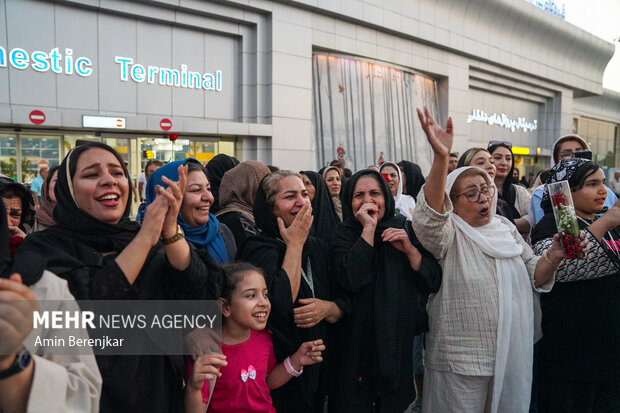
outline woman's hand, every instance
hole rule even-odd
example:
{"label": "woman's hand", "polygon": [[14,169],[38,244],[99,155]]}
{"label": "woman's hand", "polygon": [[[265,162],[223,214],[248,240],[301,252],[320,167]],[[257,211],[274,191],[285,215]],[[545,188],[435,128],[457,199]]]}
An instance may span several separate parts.
{"label": "woman's hand", "polygon": [[15,237],[16,236],[21,238],[25,238],[27,235],[26,233],[21,230],[18,226],[9,226],[11,225],[8,226],[9,232],[9,236]]}
{"label": "woman's hand", "polygon": [[298,371],[304,366],[312,365],[320,362],[323,360],[321,353],[326,349],[322,339],[318,339],[316,340],[302,343],[299,349],[290,358],[291,364],[296,371]]}
{"label": "woman's hand", "polygon": [[284,221],[279,217],[277,217],[277,221],[280,233],[287,247],[292,246],[300,247],[304,245],[308,237],[314,217],[312,215],[312,208],[310,203],[308,202],[298,212],[294,220],[289,227],[285,227]]}
{"label": "woman's hand", "polygon": [[164,190],[161,186],[156,186],[156,191],[159,197],[164,197],[168,202],[168,208],[163,225],[161,234],[162,238],[169,238],[173,236],[177,233],[177,217],[183,201],[184,194],[187,184],[188,168],[186,165],[178,166],[179,181],[175,182],[164,176],[162,176],[162,181],[169,187]]}
{"label": "woman's hand", "polygon": [[454,134],[453,129],[453,123],[451,117],[448,118],[445,130],[441,128],[441,126],[437,124],[427,107],[424,107],[424,114],[420,109],[416,109],[423,129],[432,148],[435,154],[448,157],[452,147]]}
{"label": "woman's hand", "polygon": [[355,214],[355,218],[359,221],[364,228],[370,228],[374,230],[378,222],[378,206],[375,204],[370,202],[362,205]]}
{"label": "woman's hand", "polygon": [[220,368],[227,365],[226,356],[221,354],[217,354],[215,355],[203,355],[196,358],[188,385],[194,390],[200,390],[202,387],[205,380],[214,380],[221,376]]}
{"label": "woman's hand", "polygon": [[331,301],[327,301],[315,298],[298,299],[298,302],[303,305],[294,309],[294,321],[298,328],[309,328],[313,327],[319,323],[324,319],[328,320],[333,317],[337,317],[337,314],[333,314],[337,311],[337,305]]}
{"label": "woman's hand", "polygon": [[604,218],[607,224],[608,231],[614,230],[620,226],[620,199],[615,202],[615,204],[600,218]]}
{"label": "woman's hand", "polygon": [[39,309],[36,299],[30,288],[22,284],[22,280],[20,274],[12,274],[9,279],[0,279],[0,370],[8,369],[12,363],[23,342],[33,329],[33,312]]}
{"label": "woman's hand", "polygon": [[414,270],[419,270],[421,262],[421,255],[417,248],[415,248],[411,242],[407,233],[404,229],[394,228],[388,228],[382,232],[382,239],[384,242],[388,242],[397,250],[406,254]]}
{"label": "woman's hand", "polygon": [[[561,234],[555,234],[552,243],[551,247],[547,250],[547,254],[553,265],[558,266],[561,264],[565,256],[565,253],[561,243]],[[581,250],[581,255],[580,253],[579,259],[585,259],[589,250],[589,243],[585,231],[581,230],[578,235],[578,239]]]}
{"label": "woman's hand", "polygon": [[145,214],[138,235],[135,237],[142,239],[151,247],[157,244],[161,236],[164,221],[166,217],[169,207],[167,199],[161,196],[156,196],[155,200],[146,207]]}

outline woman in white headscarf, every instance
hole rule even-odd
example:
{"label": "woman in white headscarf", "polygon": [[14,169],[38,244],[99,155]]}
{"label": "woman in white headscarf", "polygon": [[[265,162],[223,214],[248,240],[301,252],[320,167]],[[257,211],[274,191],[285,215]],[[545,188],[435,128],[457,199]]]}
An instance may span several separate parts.
{"label": "woman in white headscarf", "polygon": [[402,174],[398,165],[392,162],[384,162],[381,166],[379,172],[385,177],[387,177],[388,185],[395,201],[395,211],[396,215],[400,214],[406,217],[407,220],[411,221],[412,219],[413,211],[415,207],[415,201],[412,196],[403,194],[403,189]]}
{"label": "woman in white headscarf", "polygon": [[551,246],[540,257],[534,254],[514,225],[504,218],[496,215],[497,191],[493,181],[484,170],[474,167],[459,168],[447,176],[448,162],[453,139],[452,119],[448,120],[446,130],[442,129],[425,108],[425,114],[418,110],[421,123],[434,152],[434,160],[426,183],[420,192],[412,224],[423,246],[439,260],[444,276],[440,290],[429,298],[428,308],[430,329],[426,337],[426,348],[423,409],[424,413],[463,412],[524,413],[529,410],[531,385],[534,325],[533,312],[533,291],[548,292],[554,284],[554,273],[564,256],[557,234]]}

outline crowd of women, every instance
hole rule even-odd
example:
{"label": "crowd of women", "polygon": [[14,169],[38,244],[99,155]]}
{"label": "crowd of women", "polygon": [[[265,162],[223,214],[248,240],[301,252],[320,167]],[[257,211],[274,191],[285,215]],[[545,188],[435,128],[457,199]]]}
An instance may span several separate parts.
{"label": "crowd of women", "polygon": [[[204,167],[194,159],[149,166],[139,224],[130,218],[132,181],[120,155],[106,144],[90,142],[74,148],[44,182],[34,232],[24,228],[32,214],[30,192],[7,178],[0,182],[2,238],[0,249],[0,411],[100,412],[418,412],[618,412],[620,403],[620,203],[610,200],[602,168],[578,154],[589,147],[576,135],[563,136],[554,144],[553,165],[542,184],[568,180],[579,220],[581,257],[565,260],[546,189],[540,186],[540,218],[530,205],[536,197],[512,181],[514,165],[510,142],[492,141],[487,148],[473,148],[463,153],[455,170],[448,174],[454,132],[451,118],[443,129],[426,110],[417,113],[435,157],[426,180],[418,165],[405,160],[359,171],[346,180],[337,164],[317,172],[273,170],[262,163],[218,155]],[[34,332],[26,317],[39,300],[219,300],[223,317],[221,351],[206,355],[170,356],[53,355],[21,345]],[[70,333],[87,336],[87,330]]]}

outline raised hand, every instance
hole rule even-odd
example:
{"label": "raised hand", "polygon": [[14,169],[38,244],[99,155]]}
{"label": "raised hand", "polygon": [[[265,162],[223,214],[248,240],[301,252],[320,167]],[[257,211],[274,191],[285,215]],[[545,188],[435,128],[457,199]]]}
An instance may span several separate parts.
{"label": "raised hand", "polygon": [[424,113],[420,109],[416,109],[423,129],[433,150],[436,155],[449,156],[452,147],[454,134],[453,131],[453,124],[451,116],[448,119],[445,130],[435,121],[427,107],[424,107]]}
{"label": "raised hand", "polygon": [[199,356],[195,361],[190,379],[187,384],[197,391],[201,389],[205,380],[214,380],[221,376],[220,368],[227,365],[226,356],[221,354],[214,355],[207,355]]}
{"label": "raised hand", "polygon": [[295,370],[300,371],[301,367],[310,365],[318,363],[322,361],[323,359],[321,355],[326,348],[321,338],[316,340],[302,343],[299,349],[290,358],[291,363]]}
{"label": "raised hand", "polygon": [[178,167],[179,181],[175,182],[164,176],[162,176],[162,181],[169,187],[164,190],[162,187],[156,187],[158,197],[164,197],[168,202],[168,209],[162,229],[162,238],[168,238],[174,236],[177,231],[177,217],[182,204],[185,190],[187,185],[188,167],[184,165]]}
{"label": "raised hand", "polygon": [[14,359],[16,354],[21,347],[24,339],[29,335],[33,328],[33,312],[38,310],[38,305],[35,297],[30,288],[22,284],[22,280],[20,274],[12,274],[9,279],[0,279],[0,369],[4,369],[8,368]]}
{"label": "raised hand", "polygon": [[298,212],[294,220],[289,227],[285,227],[284,221],[279,217],[277,217],[277,221],[281,236],[287,246],[292,245],[303,246],[307,239],[313,222],[312,209],[311,205],[308,201]]}
{"label": "raised hand", "polygon": [[378,206],[371,202],[367,202],[361,206],[355,214],[355,218],[361,223],[364,228],[376,228],[378,220]]}

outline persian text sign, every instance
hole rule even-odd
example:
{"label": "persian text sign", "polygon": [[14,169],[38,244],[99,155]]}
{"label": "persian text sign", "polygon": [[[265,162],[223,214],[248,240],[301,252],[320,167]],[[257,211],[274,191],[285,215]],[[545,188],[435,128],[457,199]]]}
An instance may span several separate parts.
{"label": "persian text sign", "polygon": [[490,115],[479,109],[474,109],[467,119],[467,123],[471,123],[473,121],[477,121],[486,123],[489,125],[495,125],[510,129],[512,133],[520,129],[526,132],[531,132],[537,129],[537,120],[535,119],[529,123],[525,117],[519,117],[515,120],[510,118],[505,114],[501,114],[494,113]]}

